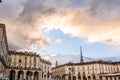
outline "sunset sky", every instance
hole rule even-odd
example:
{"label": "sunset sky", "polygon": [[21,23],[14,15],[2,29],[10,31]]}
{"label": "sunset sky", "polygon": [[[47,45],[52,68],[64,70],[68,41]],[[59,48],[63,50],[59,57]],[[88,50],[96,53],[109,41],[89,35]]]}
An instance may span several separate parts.
{"label": "sunset sky", "polygon": [[36,52],[40,54],[41,55],[47,54],[51,54],[56,53],[54,54],[71,55],[79,55],[79,49],[81,45],[82,47],[84,56],[95,57],[99,58],[100,57],[114,57],[119,56],[120,58],[120,0],[2,0],[2,3],[0,3],[0,23],[4,23],[6,25],[8,41],[9,49],[16,50],[28,50]]}

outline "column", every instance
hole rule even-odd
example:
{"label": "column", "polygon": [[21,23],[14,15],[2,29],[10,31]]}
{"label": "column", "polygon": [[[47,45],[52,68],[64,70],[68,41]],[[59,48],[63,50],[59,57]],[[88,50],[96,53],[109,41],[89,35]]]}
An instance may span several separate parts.
{"label": "column", "polygon": [[18,80],[18,71],[15,71],[15,80]]}
{"label": "column", "polygon": [[38,72],[39,73],[38,76],[38,80],[41,80],[42,77],[41,72],[42,71]]}
{"label": "column", "polygon": [[116,76],[116,80],[119,80],[118,76]]}
{"label": "column", "polygon": [[26,71],[22,71],[24,72],[24,79],[26,79]]}
{"label": "column", "polygon": [[31,80],[34,80],[34,72],[31,77]]}
{"label": "column", "polygon": [[110,78],[112,77],[108,77],[108,80],[112,80]]}
{"label": "column", "polygon": [[106,77],[102,77],[102,80],[106,80]]}
{"label": "column", "polygon": [[115,80],[114,76],[113,78],[112,76],[112,80]]}

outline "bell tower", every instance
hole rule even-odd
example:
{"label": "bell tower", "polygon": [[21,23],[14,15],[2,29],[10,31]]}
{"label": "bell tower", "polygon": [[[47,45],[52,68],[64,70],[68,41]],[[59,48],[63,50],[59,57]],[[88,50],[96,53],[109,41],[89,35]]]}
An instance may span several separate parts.
{"label": "bell tower", "polygon": [[55,67],[59,66],[58,65],[58,61],[56,59]]}

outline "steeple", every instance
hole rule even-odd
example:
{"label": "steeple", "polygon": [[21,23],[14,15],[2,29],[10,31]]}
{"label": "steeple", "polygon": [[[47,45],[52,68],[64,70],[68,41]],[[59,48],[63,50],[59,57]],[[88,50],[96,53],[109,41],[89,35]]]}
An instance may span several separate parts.
{"label": "steeple", "polygon": [[80,45],[80,63],[83,63],[84,60],[83,59],[82,53],[82,49]]}
{"label": "steeple", "polygon": [[55,68],[56,67],[58,66],[58,61],[56,60]]}

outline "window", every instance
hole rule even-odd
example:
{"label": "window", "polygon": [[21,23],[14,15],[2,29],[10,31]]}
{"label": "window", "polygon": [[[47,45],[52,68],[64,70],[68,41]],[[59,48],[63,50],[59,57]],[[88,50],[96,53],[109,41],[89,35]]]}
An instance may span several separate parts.
{"label": "window", "polygon": [[20,58],[19,61],[20,64],[22,62]]}

